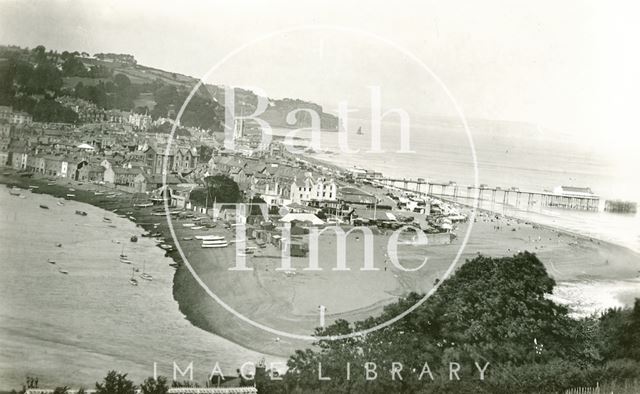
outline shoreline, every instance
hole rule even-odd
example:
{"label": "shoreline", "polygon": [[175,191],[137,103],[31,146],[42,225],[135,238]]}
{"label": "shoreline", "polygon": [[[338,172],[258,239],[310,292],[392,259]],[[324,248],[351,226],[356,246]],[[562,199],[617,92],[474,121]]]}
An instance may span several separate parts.
{"label": "shoreline", "polygon": [[[289,356],[293,350],[310,346],[310,342],[290,340],[283,338],[275,343],[273,335],[248,325],[231,315],[207,296],[184,266],[181,257],[174,247],[173,251],[165,252],[165,256],[171,258],[177,266],[173,276],[172,293],[180,311],[192,325],[231,341],[247,349],[275,357]],[[17,185],[26,189],[30,184],[39,186],[34,192],[64,198],[71,188],[76,188],[74,200],[86,203],[108,211],[125,208],[135,211],[133,215],[137,220],[127,219],[148,233],[158,232],[167,244],[175,244],[167,227],[166,216],[151,216],[151,208],[132,208],[134,194],[95,184],[58,179],[55,185],[49,185],[48,177],[36,175],[32,178],[20,177],[15,170],[11,170],[12,175],[0,175],[0,183]],[[579,281],[587,279],[598,280],[614,279],[629,280],[630,270],[620,271],[620,264],[608,267],[603,267],[592,261],[591,265],[586,261],[584,268],[594,272],[579,271],[574,267],[566,267],[566,273],[559,275],[557,281]],[[558,238],[571,238],[576,243],[582,243],[575,248],[591,247],[606,255],[623,255],[627,258],[630,253],[638,260],[638,255],[626,247],[605,241],[597,240],[550,226],[534,224],[542,231],[558,234]],[[346,313],[334,313],[334,317],[343,317],[349,320],[359,320],[378,313],[384,305],[395,300],[398,295],[390,293],[388,298]],[[525,224],[525,220],[500,214],[489,210],[481,210],[477,212],[492,216],[497,215],[507,222],[511,221],[521,224]],[[116,191],[123,194],[108,200],[94,195],[94,190],[109,191]],[[468,252],[462,257],[461,263],[476,254],[470,251],[474,245],[470,243]],[[548,264],[557,271],[556,266],[551,262],[544,261],[550,275],[555,276]],[[196,260],[193,264],[201,269],[209,267],[204,262]],[[503,250],[499,252],[487,252],[482,254],[497,255],[507,253]],[[490,238],[496,249],[501,245],[495,238]],[[221,263],[223,259],[216,259],[213,265]],[[277,305],[272,308],[276,311],[284,306]],[[512,236],[516,234],[510,232],[503,236]],[[437,278],[438,274],[435,270],[433,275]],[[260,272],[254,275],[266,275]],[[507,252],[515,254],[515,250]],[[537,249],[530,252],[538,253]],[[477,215],[480,222],[481,215]],[[564,248],[560,252],[567,252]]]}

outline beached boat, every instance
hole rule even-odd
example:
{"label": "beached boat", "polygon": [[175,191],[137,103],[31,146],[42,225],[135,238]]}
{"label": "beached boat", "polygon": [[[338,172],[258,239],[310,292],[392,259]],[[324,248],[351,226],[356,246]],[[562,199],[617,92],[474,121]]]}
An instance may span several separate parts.
{"label": "beached boat", "polygon": [[49,209],[49,207],[45,205],[42,204],[38,206],[41,208],[44,209]]}
{"label": "beached boat", "polygon": [[153,279],[153,277],[149,274],[146,273],[146,262],[143,262],[143,271],[140,275],[141,278],[148,281],[152,281]]}
{"label": "beached boat", "polygon": [[223,248],[228,246],[228,243],[224,242],[226,243],[205,244],[204,243],[200,246],[203,248]]}
{"label": "beached boat", "polygon": [[75,214],[82,216],[87,216],[87,212],[79,210],[77,210],[76,209]]}
{"label": "beached boat", "polygon": [[228,242],[223,238],[221,239],[208,239],[202,240],[202,243],[219,243]]}
{"label": "beached boat", "polygon": [[195,239],[202,240],[224,240],[225,238],[224,236],[210,235],[197,235],[196,234]]}

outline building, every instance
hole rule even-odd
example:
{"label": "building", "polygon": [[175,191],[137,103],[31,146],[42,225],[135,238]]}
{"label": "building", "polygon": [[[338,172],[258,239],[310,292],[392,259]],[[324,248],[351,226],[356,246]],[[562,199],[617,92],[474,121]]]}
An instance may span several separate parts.
{"label": "building", "polygon": [[0,120],[0,138],[9,138],[11,137],[11,133],[12,127],[10,123],[8,121],[4,120]]}
{"label": "building", "polygon": [[105,168],[99,165],[88,164],[84,166],[78,170],[78,178],[75,180],[81,181],[92,182],[96,182],[103,181],[104,177]]}
{"label": "building", "polygon": [[597,197],[590,188],[586,187],[562,186],[558,186],[553,189],[554,194],[560,195],[564,197]]}
{"label": "building", "polygon": [[320,178],[314,180],[310,175],[306,175],[302,181],[295,179],[291,185],[290,194],[290,198],[293,203],[308,203],[312,201],[320,202],[325,201],[337,201],[337,185],[332,179]]}
{"label": "building", "polygon": [[152,120],[151,116],[144,114],[131,113],[128,117],[127,122],[131,125],[138,130],[146,130],[152,125]]}
{"label": "building", "polygon": [[29,114],[25,112],[14,112],[11,117],[10,119],[10,123],[17,124],[27,124],[32,123],[32,116]]}
{"label": "building", "polygon": [[196,148],[176,147],[172,146],[169,152],[165,155],[165,149],[158,147],[146,146],[143,151],[145,155],[144,159],[146,166],[150,168],[152,174],[161,174],[163,169],[164,162],[166,157],[168,172],[178,172],[182,173],[189,172],[196,168],[199,156]]}

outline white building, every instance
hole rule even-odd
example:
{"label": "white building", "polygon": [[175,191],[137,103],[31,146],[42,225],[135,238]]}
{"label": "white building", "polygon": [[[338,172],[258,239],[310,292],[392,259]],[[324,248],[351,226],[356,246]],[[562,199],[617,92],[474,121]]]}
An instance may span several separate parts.
{"label": "white building", "polygon": [[306,203],[312,201],[337,201],[337,185],[332,179],[326,180],[328,179],[319,178],[315,180],[310,176],[306,176],[303,181],[294,180],[291,186],[290,194],[290,198],[293,203]]}

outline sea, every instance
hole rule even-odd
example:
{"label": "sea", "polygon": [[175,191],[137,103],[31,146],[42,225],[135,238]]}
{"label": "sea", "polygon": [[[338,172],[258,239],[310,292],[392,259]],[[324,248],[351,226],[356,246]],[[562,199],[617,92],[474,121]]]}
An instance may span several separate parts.
{"label": "sea", "polygon": [[[59,200],[51,196],[23,191],[24,198],[9,195],[9,188],[0,187],[0,243],[2,251],[0,264],[0,390],[20,389],[27,376],[39,378],[39,387],[51,388],[61,385],[90,388],[111,369],[125,372],[138,383],[155,373],[173,378],[173,362],[184,372],[192,362],[194,378],[200,382],[205,381],[217,363],[227,376],[236,376],[236,368],[247,362],[258,363],[264,356],[267,363],[286,360],[260,354],[193,326],[180,311],[172,293],[174,269],[169,264],[173,262],[150,238],[140,237],[142,230],[130,221],[90,205],[74,201],[65,201],[65,205],[57,205]],[[119,254],[126,254],[133,264],[120,263]],[[152,276],[152,281],[143,280],[138,276],[144,271]],[[140,285],[132,286],[129,282],[131,277],[136,277]],[[88,212],[86,216],[75,215],[76,210]],[[137,243],[130,242],[131,235],[138,235]],[[103,221],[104,215],[112,220],[110,224]],[[187,380],[188,376],[178,376],[178,380]]]}

